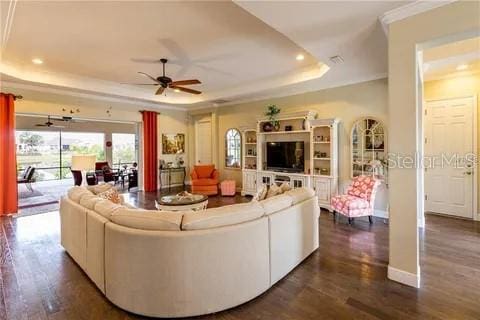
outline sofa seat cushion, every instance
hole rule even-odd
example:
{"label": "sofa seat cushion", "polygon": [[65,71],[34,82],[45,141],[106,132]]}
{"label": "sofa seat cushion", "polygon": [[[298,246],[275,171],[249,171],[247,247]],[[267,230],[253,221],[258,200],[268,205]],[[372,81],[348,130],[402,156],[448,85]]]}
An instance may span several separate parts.
{"label": "sofa seat cushion", "polygon": [[92,195],[92,191],[91,193],[87,188],[80,186],[75,186],[71,188],[70,188],[67,193],[69,199],[76,203],[79,203],[82,196],[86,194],[88,194]]}
{"label": "sofa seat cushion", "polygon": [[292,206],[293,200],[292,202],[292,197],[289,196],[284,194],[283,194],[268,198],[259,202],[259,203],[263,208],[266,216],[267,215],[268,215],[279,211],[289,207]]}
{"label": "sofa seat cushion", "polygon": [[248,203],[238,204],[209,209],[204,211],[190,212],[186,212],[183,216],[182,227],[181,225],[182,230],[194,230],[207,229],[237,224],[257,219],[264,215],[264,211],[262,206],[256,201]]}
{"label": "sofa seat cushion", "polygon": [[178,231],[180,230],[183,212],[175,212],[152,210],[134,209],[122,208],[115,211],[111,218],[114,223],[127,227],[144,230],[169,231]]}
{"label": "sofa seat cushion", "polygon": [[82,195],[80,198],[79,204],[84,207],[90,210],[94,210],[95,205],[97,202],[102,200],[102,198],[101,198],[96,195],[88,193],[89,194],[85,193],[86,194],[82,194]]}
{"label": "sofa seat cushion", "polygon": [[209,178],[211,177],[215,167],[214,165],[196,165],[194,168],[195,171],[200,179]]}
{"label": "sofa seat cushion", "polygon": [[104,217],[110,220],[112,215],[117,210],[121,208],[125,208],[123,205],[117,204],[105,199],[96,202],[94,206],[94,211],[98,213]]}
{"label": "sofa seat cushion", "polygon": [[217,185],[218,183],[219,182],[215,179],[205,178],[206,179],[201,179],[193,180],[191,181],[192,185],[197,186],[208,186]]}
{"label": "sofa seat cushion", "polygon": [[292,204],[294,205],[298,203],[302,202],[315,196],[315,194],[314,190],[310,188],[302,187],[303,188],[298,188],[290,190],[284,193],[286,195],[290,196],[292,199]]}

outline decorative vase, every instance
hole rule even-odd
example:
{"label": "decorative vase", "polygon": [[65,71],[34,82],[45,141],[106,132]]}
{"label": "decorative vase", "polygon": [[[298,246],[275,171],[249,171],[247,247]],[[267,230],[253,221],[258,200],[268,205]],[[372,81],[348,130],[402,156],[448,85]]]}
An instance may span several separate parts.
{"label": "decorative vase", "polygon": [[264,126],[262,127],[264,132],[271,132],[273,130],[273,126],[271,122],[266,122],[262,125]]}
{"label": "decorative vase", "polygon": [[280,123],[277,121],[276,121],[273,126],[273,127],[275,131],[279,131],[280,129]]}

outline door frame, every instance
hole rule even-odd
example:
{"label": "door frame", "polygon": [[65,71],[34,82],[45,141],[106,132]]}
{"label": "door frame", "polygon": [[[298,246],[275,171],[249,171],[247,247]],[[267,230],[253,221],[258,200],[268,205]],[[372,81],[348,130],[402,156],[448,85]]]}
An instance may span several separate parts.
{"label": "door frame", "polygon": [[[478,152],[477,137],[478,132],[477,127],[477,96],[476,94],[470,95],[451,97],[440,98],[424,100],[423,103],[423,108],[422,115],[424,116],[427,109],[427,103],[439,101],[453,100],[464,99],[471,99],[473,108],[472,112],[473,114],[472,132],[473,136],[472,143],[473,141],[473,150],[477,157],[479,156]],[[472,218],[475,221],[480,221],[480,214],[478,211],[478,176],[477,172],[478,166],[477,162],[474,166],[472,177],[473,181],[472,209],[473,213]],[[424,136],[426,128],[426,121],[422,121],[422,135]],[[425,208],[425,189],[423,188],[423,194],[421,198],[423,203],[422,207]],[[424,184],[425,184],[425,171],[423,168],[422,172]],[[423,210],[423,219],[425,222],[425,210]]]}

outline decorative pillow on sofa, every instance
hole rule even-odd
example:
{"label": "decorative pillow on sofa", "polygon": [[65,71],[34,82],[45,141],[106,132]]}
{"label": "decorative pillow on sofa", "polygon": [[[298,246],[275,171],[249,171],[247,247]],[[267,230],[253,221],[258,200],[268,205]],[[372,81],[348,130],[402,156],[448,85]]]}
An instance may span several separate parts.
{"label": "decorative pillow on sofa", "polygon": [[98,197],[106,199],[116,204],[122,204],[122,199],[119,194],[117,190],[115,188],[111,188],[101,193],[97,194]]}
{"label": "decorative pillow on sofa", "polygon": [[288,191],[292,189],[292,188],[288,182],[283,182],[280,186],[280,187],[282,191],[281,193],[287,192]]}
{"label": "decorative pillow on sofa", "polygon": [[263,184],[259,191],[257,193],[253,198],[254,201],[260,201],[265,199],[267,195],[268,190],[268,186],[265,184]]}
{"label": "decorative pillow on sofa", "polygon": [[266,195],[266,197],[267,199],[273,197],[282,193],[283,193],[282,188],[276,184],[275,183],[270,186]]}

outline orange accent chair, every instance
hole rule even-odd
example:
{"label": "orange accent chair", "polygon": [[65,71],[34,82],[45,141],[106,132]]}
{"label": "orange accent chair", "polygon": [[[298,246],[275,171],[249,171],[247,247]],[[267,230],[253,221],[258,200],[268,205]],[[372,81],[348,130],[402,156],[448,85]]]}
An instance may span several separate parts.
{"label": "orange accent chair", "polygon": [[218,186],[219,174],[214,165],[195,165],[193,170],[190,172],[192,188],[192,193],[207,195],[218,195]]}

